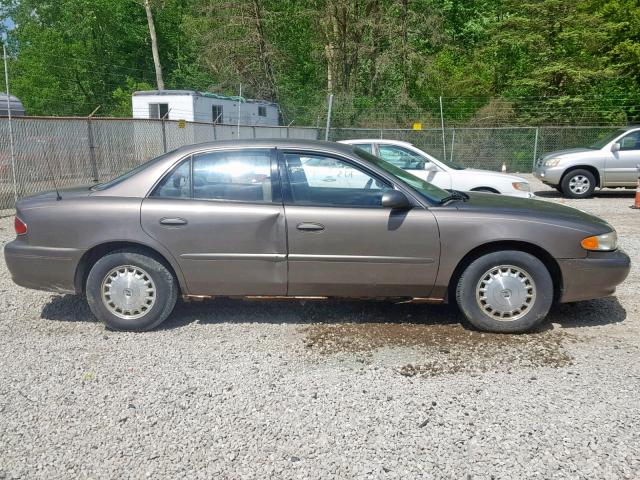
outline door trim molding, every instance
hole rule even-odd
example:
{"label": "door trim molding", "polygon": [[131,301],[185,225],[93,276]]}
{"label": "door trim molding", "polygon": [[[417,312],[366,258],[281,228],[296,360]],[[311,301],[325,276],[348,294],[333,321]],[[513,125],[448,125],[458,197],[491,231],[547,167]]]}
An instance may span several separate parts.
{"label": "door trim molding", "polygon": [[286,254],[280,254],[276,253],[272,254],[257,254],[235,253],[185,253],[180,255],[180,258],[187,260],[258,260],[278,262],[285,261],[287,257]]}
{"label": "door trim molding", "polygon": [[421,257],[410,257],[388,256],[369,256],[347,255],[323,255],[301,254],[289,254],[288,258],[291,261],[305,262],[303,261],[320,262],[336,262],[359,263],[392,263],[415,264],[431,264],[435,262],[435,258]]}

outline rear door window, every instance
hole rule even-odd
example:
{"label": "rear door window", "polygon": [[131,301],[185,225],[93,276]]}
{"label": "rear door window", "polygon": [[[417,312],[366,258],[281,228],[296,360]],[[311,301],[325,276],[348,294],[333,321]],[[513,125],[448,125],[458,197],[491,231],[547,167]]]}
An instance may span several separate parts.
{"label": "rear door window", "polygon": [[272,154],[271,150],[264,149],[240,150],[217,151],[195,154],[181,164],[163,178],[153,192],[151,197],[180,198],[186,198],[257,203],[271,203],[275,200],[280,202],[280,193],[273,188],[280,188],[278,183],[274,185],[271,168]]}

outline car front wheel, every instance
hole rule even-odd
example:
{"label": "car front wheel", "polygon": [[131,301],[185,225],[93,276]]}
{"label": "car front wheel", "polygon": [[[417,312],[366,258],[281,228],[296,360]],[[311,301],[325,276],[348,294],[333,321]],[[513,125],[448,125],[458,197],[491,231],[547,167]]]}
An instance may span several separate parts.
{"label": "car front wheel", "polygon": [[596,181],[594,176],[589,170],[577,169],[566,174],[562,180],[561,185],[561,190],[564,195],[569,198],[588,198],[592,196],[596,186]]}
{"label": "car front wheel", "polygon": [[519,251],[498,251],[481,256],[468,265],[459,279],[456,290],[457,303],[468,321],[475,327],[484,331],[503,333],[519,333],[533,329],[543,321],[551,306],[553,299],[553,282],[549,273],[544,264],[533,255]]}
{"label": "car front wheel", "polygon": [[89,306],[96,317],[105,323],[107,327],[114,330],[143,331],[152,329],[164,321],[174,308],[177,298],[178,288],[175,278],[165,265],[141,251],[123,250],[110,253],[98,260],[89,272],[86,285],[86,294]]}

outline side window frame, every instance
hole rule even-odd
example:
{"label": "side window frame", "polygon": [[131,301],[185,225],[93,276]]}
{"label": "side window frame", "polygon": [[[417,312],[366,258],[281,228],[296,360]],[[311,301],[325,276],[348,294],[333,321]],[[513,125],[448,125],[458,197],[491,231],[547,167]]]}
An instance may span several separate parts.
{"label": "side window frame", "polygon": [[[281,178],[282,178],[278,166],[277,148],[259,148],[251,149],[245,148],[243,149],[215,149],[196,151],[182,157],[158,179],[149,191],[145,198],[198,201],[222,203],[265,205],[275,205],[283,203],[283,188]],[[194,156],[202,154],[237,151],[245,151],[247,150],[263,150],[268,151],[270,160],[270,170],[272,190],[272,198],[271,202],[262,201],[258,202],[245,201],[241,200],[221,199],[194,198],[194,184],[193,180]],[[163,197],[155,195],[157,189],[165,178],[172,175],[176,170],[182,166],[184,162],[189,162],[190,197]]]}
{"label": "side window frame", "polygon": [[[640,131],[634,131],[625,134],[618,140],[617,141],[620,145],[621,147],[619,151],[640,151],[640,149],[636,148],[622,148],[624,139],[633,135],[633,136],[640,137]],[[637,146],[638,144],[638,140],[636,137],[635,145]]]}
{"label": "side window frame", "polygon": [[391,163],[400,168],[404,168],[394,163],[389,160],[385,160],[381,155],[380,148],[386,148],[384,147],[398,149],[402,154],[410,156],[414,158],[418,158],[424,166],[427,163],[433,163],[426,157],[424,157],[418,153],[406,147],[399,145],[392,144],[378,143],[377,156],[382,159],[390,163]]}
{"label": "side window frame", "polygon": [[320,203],[314,204],[296,203],[293,196],[285,154],[319,156],[334,159],[345,163],[359,170],[373,178],[375,181],[379,181],[387,185],[392,189],[397,189],[394,183],[378,174],[370,169],[346,157],[326,152],[318,152],[310,150],[298,149],[288,149],[278,150],[278,165],[281,181],[282,200],[284,205],[289,206],[333,208],[355,208],[378,209],[385,209],[382,205],[377,206],[371,205],[346,205],[330,203]]}

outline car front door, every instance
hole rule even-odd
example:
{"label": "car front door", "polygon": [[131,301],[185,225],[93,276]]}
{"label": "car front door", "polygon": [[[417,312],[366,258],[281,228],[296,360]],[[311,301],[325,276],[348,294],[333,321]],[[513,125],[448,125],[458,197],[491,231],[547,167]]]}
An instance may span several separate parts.
{"label": "car front door", "polygon": [[[430,294],[436,277],[440,253],[439,235],[435,218],[429,210],[419,205],[402,211],[381,207],[381,197],[386,190],[394,188],[389,182],[349,159],[320,153],[286,150],[280,156],[287,225],[289,271],[288,295],[318,295],[351,297],[400,296],[426,297]],[[336,169],[331,175],[341,174],[351,181],[345,186],[334,183],[317,185],[309,181],[310,166]]]}
{"label": "car front door", "polygon": [[432,184],[444,189],[448,189],[452,188],[452,181],[450,173],[445,171],[425,157],[404,147],[391,144],[377,143],[378,157],[395,165]]}
{"label": "car front door", "polygon": [[638,176],[637,166],[640,164],[640,131],[634,131],[627,134],[623,137],[617,140],[620,147],[617,151],[613,150],[607,158],[605,164],[605,183],[609,186],[632,186],[636,184]]}
{"label": "car front door", "polygon": [[281,197],[279,177],[274,150],[268,149],[221,150],[198,153],[185,159],[164,177],[142,204],[141,225],[147,233],[165,246],[174,255],[182,270],[191,295],[286,295],[287,282],[285,217]]}

